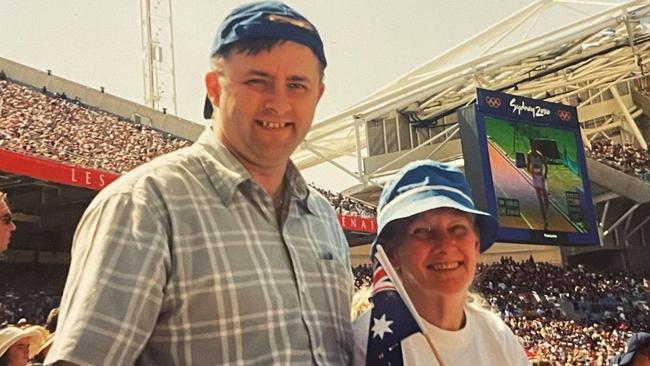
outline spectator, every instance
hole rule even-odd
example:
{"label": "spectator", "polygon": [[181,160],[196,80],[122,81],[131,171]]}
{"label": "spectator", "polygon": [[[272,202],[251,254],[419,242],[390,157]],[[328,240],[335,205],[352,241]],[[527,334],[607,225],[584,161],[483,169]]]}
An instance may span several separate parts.
{"label": "spectator", "polygon": [[370,264],[364,264],[353,268],[353,273],[355,277],[355,281],[354,285],[356,291],[363,289],[361,288],[366,288],[370,287],[373,273],[372,272],[372,268]]}
{"label": "spectator", "polygon": [[70,364],[189,364],[194,365],[349,364],[351,348],[350,307],[351,274],[347,242],[327,201],[310,189],[289,157],[309,130],[317,103],[324,90],[322,75],[326,64],[322,42],[314,26],[294,10],[279,2],[260,2],[238,7],[223,21],[212,48],[212,70],[205,75],[208,97],[204,112],[213,121],[194,145],[156,160],[124,176],[100,192],[83,215],[74,238],[71,267],[61,304],[55,341],[45,363]]}
{"label": "spectator", "polygon": [[56,327],[58,320],[58,308],[54,308],[49,312],[47,320],[44,330],[44,339],[36,354],[33,358],[34,362],[34,366],[43,365],[43,364],[48,353],[54,340]]}
{"label": "spectator", "polygon": [[49,313],[47,319],[45,327],[50,333],[54,333],[56,330],[57,325],[58,321],[58,317],[59,311],[58,306],[57,308],[53,308]]}
{"label": "spectator", "polygon": [[309,185],[315,189],[330,201],[335,210],[339,214],[349,216],[357,216],[365,218],[376,218],[376,209],[352,198],[343,196],[342,194],[333,192],[319,187],[313,184]]}
{"label": "spectator", "polygon": [[7,250],[11,238],[12,232],[16,230],[16,228],[12,214],[8,204],[7,194],[1,191],[0,192],[0,254]]}
{"label": "spectator", "polygon": [[0,323],[16,324],[22,318],[26,318],[28,323],[35,324],[43,324],[46,320],[48,311],[59,304],[67,270],[67,266],[50,264],[36,266],[31,263],[17,263],[5,262],[0,265],[0,287]]}
{"label": "spectator", "polygon": [[23,366],[27,365],[29,361],[35,354],[34,350],[37,350],[42,342],[42,333],[35,327],[23,329],[14,326],[10,326],[0,330],[0,366]]}
{"label": "spectator", "polygon": [[408,163],[383,190],[379,202],[380,223],[376,241],[373,246],[380,244],[384,247],[387,255],[437,351],[432,351],[423,333],[416,333],[400,341],[401,353],[394,356],[385,355],[389,350],[373,350],[373,338],[384,339],[384,332],[394,333],[389,327],[391,319],[385,325],[387,314],[375,314],[376,304],[371,311],[364,313],[353,322],[355,345],[353,365],[374,364],[387,357],[408,365],[431,365],[435,364],[456,365],[528,365],[525,353],[510,329],[493,313],[483,310],[474,302],[468,300],[468,290],[474,278],[479,253],[490,247],[495,239],[498,226],[495,218],[475,208],[467,181],[460,171],[445,164],[425,160]]}

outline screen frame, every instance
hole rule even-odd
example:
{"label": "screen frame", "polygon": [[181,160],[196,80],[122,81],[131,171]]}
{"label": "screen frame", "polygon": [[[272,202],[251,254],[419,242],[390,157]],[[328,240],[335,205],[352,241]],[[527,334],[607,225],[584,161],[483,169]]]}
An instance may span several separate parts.
{"label": "screen frame", "polygon": [[599,229],[597,225],[594,206],[592,202],[591,185],[589,179],[583,142],[576,107],[543,101],[496,91],[477,88],[476,103],[459,111],[459,122],[465,168],[465,172],[471,187],[477,207],[488,212],[498,219],[498,207],[493,174],[489,156],[486,128],[486,118],[493,118],[515,123],[521,123],[538,128],[548,127],[568,131],[574,136],[576,151],[576,164],[580,171],[583,193],[582,209],[583,221],[590,229],[585,232],[573,232],[517,227],[503,227],[501,221],[496,240],[500,242],[570,246],[591,246],[600,245]]}

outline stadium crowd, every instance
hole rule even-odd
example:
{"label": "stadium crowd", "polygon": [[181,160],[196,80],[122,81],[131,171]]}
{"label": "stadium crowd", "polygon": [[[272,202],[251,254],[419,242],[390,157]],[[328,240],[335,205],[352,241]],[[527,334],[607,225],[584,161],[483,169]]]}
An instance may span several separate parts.
{"label": "stadium crowd", "polygon": [[140,124],[123,120],[114,115],[85,106],[77,100],[70,100],[63,94],[53,94],[44,89],[37,90],[6,80],[0,80],[0,148],[51,159],[70,164],[121,174],[157,156],[188,146],[190,142]]}
{"label": "stadium crowd", "polygon": [[641,80],[637,80],[637,85],[636,87],[639,92],[644,95],[650,97],[650,88],[646,86],[640,84],[641,82]]}
{"label": "stadium crowd", "polygon": [[372,218],[376,217],[376,209],[352,198],[344,196],[340,193],[336,193],[329,190],[318,187],[312,183],[310,186],[322,194],[332,205],[337,213],[346,216],[357,216],[365,218]]}
{"label": "stadium crowd", "polygon": [[592,146],[591,150],[587,150],[587,155],[595,160],[626,173],[650,182],[650,154],[645,150],[637,148],[630,144],[622,144],[614,143],[608,139],[599,139],[592,142]]}
{"label": "stadium crowd", "polygon": [[39,324],[45,322],[48,312],[59,304],[67,271],[67,267],[60,265],[40,265],[3,262],[0,265],[0,275],[3,279],[0,283],[0,323],[4,325],[9,324],[17,324],[22,320],[34,324]]}
{"label": "stadium crowd", "polygon": [[[505,256],[500,263],[480,264],[474,290],[485,301],[484,306],[499,314],[519,338],[531,360],[545,360],[554,365],[607,365],[612,356],[623,349],[626,341],[633,332],[650,329],[650,288],[641,275],[619,272],[592,272],[581,266],[559,266],[548,263],[537,263],[531,259],[518,263]],[[372,269],[368,264],[354,267],[356,292],[363,293],[371,283]]]}

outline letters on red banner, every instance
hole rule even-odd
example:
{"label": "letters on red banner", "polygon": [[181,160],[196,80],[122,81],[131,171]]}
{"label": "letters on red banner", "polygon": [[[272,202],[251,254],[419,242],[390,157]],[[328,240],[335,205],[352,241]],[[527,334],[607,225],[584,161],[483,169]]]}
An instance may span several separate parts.
{"label": "letters on red banner", "polygon": [[14,174],[32,177],[40,180],[54,182],[67,185],[87,188],[96,190],[100,190],[120,176],[116,174],[82,167],[64,164],[60,162],[43,158],[21,154],[11,151],[0,149],[0,170]]}
{"label": "letters on red banner", "polygon": [[350,216],[338,214],[338,218],[339,222],[344,230],[351,231],[363,232],[372,233],[376,233],[377,228],[376,219],[374,218],[366,218],[354,216]]}

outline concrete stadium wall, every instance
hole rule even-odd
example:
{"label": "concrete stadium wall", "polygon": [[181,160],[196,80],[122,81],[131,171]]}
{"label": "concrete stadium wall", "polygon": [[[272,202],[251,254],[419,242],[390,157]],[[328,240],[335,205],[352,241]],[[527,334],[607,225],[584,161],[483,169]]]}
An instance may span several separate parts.
{"label": "concrete stadium wall", "polygon": [[368,244],[366,245],[356,246],[350,248],[350,255],[351,263],[352,267],[364,264],[371,264],[370,257],[370,247],[372,247]]}
{"label": "concrete stadium wall", "polygon": [[645,273],[650,273],[650,247],[646,246],[647,247],[628,247],[626,254],[626,268],[635,271]]}
{"label": "concrete stadium wall", "polygon": [[608,189],[621,195],[642,203],[650,201],[650,182],[647,182],[604,164],[596,161],[588,157],[586,160],[590,180]]}
{"label": "concrete stadium wall", "polygon": [[45,87],[50,93],[64,93],[69,100],[77,99],[85,105],[100,109],[128,120],[135,121],[135,114],[141,117],[141,123],[191,141],[195,141],[204,129],[204,125],[189,121],[173,115],[164,113],[151,108],[101,91],[51,74],[45,71],[38,70],[0,57],[0,68],[9,79],[39,89]]}

